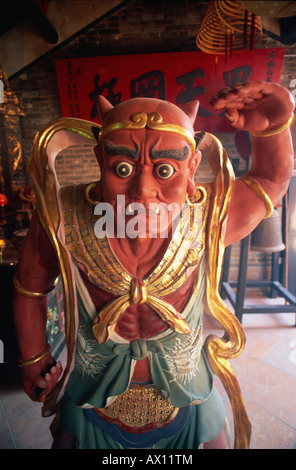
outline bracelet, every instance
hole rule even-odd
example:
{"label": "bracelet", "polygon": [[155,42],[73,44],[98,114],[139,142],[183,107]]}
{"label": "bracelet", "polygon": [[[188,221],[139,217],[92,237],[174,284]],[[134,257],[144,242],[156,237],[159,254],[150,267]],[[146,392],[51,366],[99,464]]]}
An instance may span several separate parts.
{"label": "bracelet", "polygon": [[266,137],[270,136],[275,135],[282,132],[288,128],[292,123],[292,122],[294,119],[294,115],[292,115],[288,120],[283,123],[278,125],[272,126],[262,131],[259,131],[251,132],[252,135],[258,137]]}
{"label": "bracelet", "polygon": [[22,295],[29,297],[38,298],[46,296],[55,288],[59,281],[59,278],[57,277],[52,287],[46,291],[41,293],[39,292],[31,292],[23,288],[19,282],[16,274],[13,279],[13,284],[16,291],[17,292]]}
{"label": "bracelet", "polygon": [[271,200],[261,185],[256,179],[251,176],[247,175],[244,175],[238,179],[242,181],[261,199],[264,204],[266,208],[266,214],[264,218],[265,219],[269,218],[273,212],[274,208],[273,204]]}
{"label": "bracelet", "polygon": [[19,359],[18,361],[18,365],[21,367],[26,367],[36,363],[40,361],[50,352],[51,348],[50,344],[46,344],[45,348],[38,354],[34,356],[29,359],[23,361]]}

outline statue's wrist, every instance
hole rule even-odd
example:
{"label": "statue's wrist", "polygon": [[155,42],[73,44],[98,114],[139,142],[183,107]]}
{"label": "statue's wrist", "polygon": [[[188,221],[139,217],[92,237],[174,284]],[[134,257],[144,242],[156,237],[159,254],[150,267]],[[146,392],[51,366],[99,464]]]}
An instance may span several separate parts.
{"label": "statue's wrist", "polygon": [[41,361],[44,358],[49,354],[51,349],[50,344],[46,344],[46,345],[43,350],[39,353],[33,356],[28,359],[24,360],[20,359],[18,361],[18,365],[21,367],[27,367]]}
{"label": "statue's wrist", "polygon": [[294,114],[292,114],[292,115],[289,119],[282,123],[274,126],[270,126],[270,127],[262,131],[257,131],[251,132],[252,135],[256,137],[267,137],[278,134],[284,131],[288,128],[289,128],[292,123],[294,119]]}

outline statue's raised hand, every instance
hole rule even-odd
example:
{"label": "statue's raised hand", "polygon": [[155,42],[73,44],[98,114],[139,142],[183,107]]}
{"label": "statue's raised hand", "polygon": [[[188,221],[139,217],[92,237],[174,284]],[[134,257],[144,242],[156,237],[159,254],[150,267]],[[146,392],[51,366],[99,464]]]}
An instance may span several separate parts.
{"label": "statue's raised hand", "polygon": [[210,102],[216,109],[225,110],[225,114],[228,120],[235,128],[252,132],[265,130],[273,126],[282,124],[288,120],[292,115],[294,108],[294,104],[293,97],[287,89],[278,84],[261,81],[253,81],[220,90],[216,95],[211,98]]}

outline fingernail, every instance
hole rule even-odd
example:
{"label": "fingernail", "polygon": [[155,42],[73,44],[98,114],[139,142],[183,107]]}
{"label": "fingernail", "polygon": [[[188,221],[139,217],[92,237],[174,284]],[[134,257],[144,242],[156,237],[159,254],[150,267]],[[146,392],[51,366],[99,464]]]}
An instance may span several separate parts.
{"label": "fingernail", "polygon": [[225,115],[230,122],[233,122],[234,120],[234,118],[225,112]]}

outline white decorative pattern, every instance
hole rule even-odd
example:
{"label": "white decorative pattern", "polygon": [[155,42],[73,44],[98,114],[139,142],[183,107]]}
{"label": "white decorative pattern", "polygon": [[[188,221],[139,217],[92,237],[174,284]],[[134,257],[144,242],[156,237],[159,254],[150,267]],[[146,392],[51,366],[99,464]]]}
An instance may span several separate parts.
{"label": "white decorative pattern", "polygon": [[97,375],[101,375],[104,368],[104,364],[100,360],[103,356],[97,352],[93,352],[97,349],[98,343],[96,339],[91,339],[87,337],[87,330],[85,326],[80,326],[77,335],[77,343],[75,361],[75,365],[77,369],[82,375],[82,376],[87,375],[93,378]]}
{"label": "white decorative pattern", "polygon": [[173,347],[165,347],[165,353],[167,362],[172,373],[179,383],[185,384],[191,381],[198,371],[198,366],[200,358],[202,346],[202,324],[201,322],[187,338],[183,343],[178,337]]}

